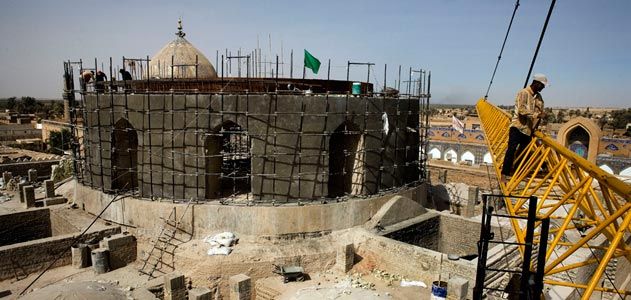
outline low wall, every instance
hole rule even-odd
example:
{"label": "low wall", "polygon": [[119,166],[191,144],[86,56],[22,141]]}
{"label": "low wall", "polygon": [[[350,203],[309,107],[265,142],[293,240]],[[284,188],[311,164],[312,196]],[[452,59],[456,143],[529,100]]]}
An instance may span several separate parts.
{"label": "low wall", "polygon": [[440,251],[441,242],[440,241],[440,215],[435,212],[431,211],[422,215],[387,228],[383,235],[388,238],[435,251]]}
{"label": "low wall", "polygon": [[446,281],[453,277],[459,277],[469,281],[469,287],[468,298],[472,298],[472,290],[475,283],[477,260],[469,261],[461,259],[454,261],[447,259],[449,255],[375,235],[365,231],[363,234],[355,234],[354,241],[355,253],[362,258],[356,267],[360,268],[384,270],[392,274],[397,274],[412,280],[420,280],[430,286],[432,282],[438,280],[440,275],[441,280]]}
{"label": "low wall", "polygon": [[[477,255],[478,251],[477,244],[479,240],[481,227],[481,221],[452,214],[445,212],[441,212],[440,223],[440,251],[449,254],[456,254],[461,256],[470,255]],[[492,231],[497,239],[505,240],[514,234],[511,227],[501,228],[492,224]]]}
{"label": "low wall", "polygon": [[28,176],[28,170],[33,169],[37,170],[38,179],[49,178],[52,172],[52,166],[59,164],[60,160],[48,160],[46,161],[22,162],[8,163],[4,164],[0,164],[0,174],[6,171],[11,172],[13,176],[21,176],[25,177]]}
{"label": "low wall", "polygon": [[[478,252],[477,243],[479,239],[481,223],[477,220],[451,214],[447,212],[438,212],[430,210],[426,213],[417,217],[386,228],[380,235],[402,242],[447,254],[455,254],[461,256],[468,256],[477,255]],[[513,235],[510,228],[501,229],[496,226],[492,226],[492,230],[496,237],[505,239]]]}
{"label": "low wall", "polygon": [[[17,277],[24,277],[29,274],[46,269],[62,252],[61,256],[52,267],[57,267],[71,264],[71,243],[77,234],[69,234],[60,236],[41,239],[0,247],[0,280],[4,280]],[[100,230],[88,231],[80,240],[87,240],[93,238],[103,239],[103,237],[112,235],[121,232],[120,227],[111,227]]]}
{"label": "low wall", "polygon": [[[399,192],[363,199],[358,198],[339,203],[271,206],[243,206],[208,203],[193,205],[189,207],[182,221],[184,229],[193,233],[195,237],[201,237],[219,231],[230,231],[247,235],[280,235],[311,232],[319,232],[344,229],[363,224],[371,218],[380,208],[386,202],[396,195],[404,196],[418,202],[426,196],[426,185],[422,184]],[[102,215],[104,219],[136,227],[139,234],[155,234],[163,223],[160,218],[167,218],[174,208],[178,219],[185,210],[186,204],[177,204],[132,198],[124,198],[113,203]],[[112,200],[114,196],[97,191],[72,181],[65,184],[64,195],[92,214],[98,214]]]}
{"label": "low wall", "polygon": [[3,214],[0,215],[0,223],[2,227],[0,230],[0,246],[9,245],[43,238],[52,237],[52,232],[50,210],[47,208],[40,208],[38,209],[31,209],[23,211]]}

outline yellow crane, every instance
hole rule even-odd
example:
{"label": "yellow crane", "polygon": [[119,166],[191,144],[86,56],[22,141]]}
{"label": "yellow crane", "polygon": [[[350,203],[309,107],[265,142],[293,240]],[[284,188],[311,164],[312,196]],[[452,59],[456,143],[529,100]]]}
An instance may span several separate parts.
{"label": "yellow crane", "polygon": [[[514,175],[505,183],[500,183],[507,213],[512,216],[527,217],[528,205],[526,197],[537,196],[537,219],[550,218],[555,225],[549,230],[544,277],[544,284],[565,286],[579,289],[583,299],[589,299],[594,291],[599,291],[620,294],[622,299],[626,295],[631,295],[631,291],[617,288],[602,287],[601,281],[608,265],[616,258],[624,259],[631,265],[631,226],[631,185],[627,184],[571,151],[540,131],[536,131],[531,142],[516,160],[517,164]],[[507,145],[510,122],[510,114],[482,98],[476,105],[496,173],[499,179]],[[587,281],[581,282],[574,279],[562,280],[554,274],[562,273],[583,272],[591,267],[593,274]],[[512,217],[511,223],[517,242],[524,244],[526,224]],[[533,244],[539,244],[538,232],[536,229]],[[589,256],[577,254],[588,250]],[[522,257],[524,249],[521,245]]]}

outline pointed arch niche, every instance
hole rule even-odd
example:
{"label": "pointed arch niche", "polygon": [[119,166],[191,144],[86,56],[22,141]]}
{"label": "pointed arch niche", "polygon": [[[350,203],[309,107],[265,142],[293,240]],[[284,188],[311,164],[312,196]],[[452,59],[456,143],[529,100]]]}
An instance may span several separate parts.
{"label": "pointed arch niche", "polygon": [[205,174],[206,187],[205,196],[208,199],[214,199],[249,193],[251,192],[251,168],[250,139],[245,130],[239,125],[231,121],[225,121],[224,123],[213,130],[211,134],[207,136],[204,142],[204,149],[206,161]]}
{"label": "pointed arch niche", "polygon": [[137,159],[138,139],[136,131],[127,119],[121,118],[115,124],[112,133],[111,151],[112,155],[111,160],[112,164],[111,181],[111,186],[112,190],[121,191],[134,189],[138,187],[137,170]]}
{"label": "pointed arch niche", "polygon": [[334,131],[330,138],[329,145],[329,166],[328,197],[338,197],[346,195],[356,195],[361,194],[364,181],[364,146],[363,136],[358,126],[351,122],[344,122]]}
{"label": "pointed arch niche", "polygon": [[600,138],[602,137],[602,133],[599,127],[590,119],[582,117],[576,117],[565,123],[560,127],[557,136],[557,141],[562,145],[574,151],[594,164],[596,161]]}

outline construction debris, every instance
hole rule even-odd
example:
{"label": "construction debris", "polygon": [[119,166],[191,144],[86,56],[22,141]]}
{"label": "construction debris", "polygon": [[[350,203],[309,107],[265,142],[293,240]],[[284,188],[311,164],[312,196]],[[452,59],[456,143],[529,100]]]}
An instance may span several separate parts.
{"label": "construction debris", "polygon": [[382,280],[388,283],[388,286],[391,286],[394,281],[409,281],[408,279],[397,274],[392,274],[382,270],[377,269],[373,269],[372,273],[374,277]]}
{"label": "construction debris", "polygon": [[0,193],[0,203],[3,203],[12,199],[13,196],[9,194],[1,192]]}
{"label": "construction debris", "polygon": [[355,273],[350,276],[349,276],[348,280],[350,280],[350,287],[354,288],[358,288],[370,290],[375,290],[375,284],[367,281],[361,278],[362,275],[358,273]]}

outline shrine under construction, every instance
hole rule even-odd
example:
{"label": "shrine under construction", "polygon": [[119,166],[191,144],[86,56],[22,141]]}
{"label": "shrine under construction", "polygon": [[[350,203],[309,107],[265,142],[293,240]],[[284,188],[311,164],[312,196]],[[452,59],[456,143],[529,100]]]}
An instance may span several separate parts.
{"label": "shrine under construction", "polygon": [[[100,297],[150,299],[313,299],[352,297],[364,299],[446,299],[579,299],[623,299],[631,294],[631,186],[537,130],[518,158],[513,176],[494,190],[481,192],[479,187],[460,184],[432,183],[428,168],[430,71],[411,67],[378,67],[372,62],[345,61],[345,78],[333,79],[330,60],[323,64],[327,78],[309,79],[306,72],[318,73],[320,65],[306,62],[315,58],[306,51],[301,77],[294,77],[293,50],[289,64],[278,58],[264,62],[260,50],[217,53],[214,64],[186,38],[180,21],[175,38],[150,58],[123,58],[119,68],[111,57],[107,62],[64,61],[63,86],[67,126],[71,130],[72,157],[59,166],[73,169],[70,179],[45,182],[44,196],[39,197],[37,172],[28,171],[29,180],[15,181],[7,170],[2,179],[20,198],[15,211],[1,211],[0,222],[8,228],[20,228],[20,234],[0,235],[0,296],[14,293],[29,299],[73,294],[86,298]],[[484,98],[477,101],[477,111],[490,154],[492,174],[474,169],[475,176],[488,176],[489,180],[500,178],[507,145],[511,115]],[[451,168],[459,172],[469,167],[460,164]],[[90,264],[95,272],[84,272]]]}

